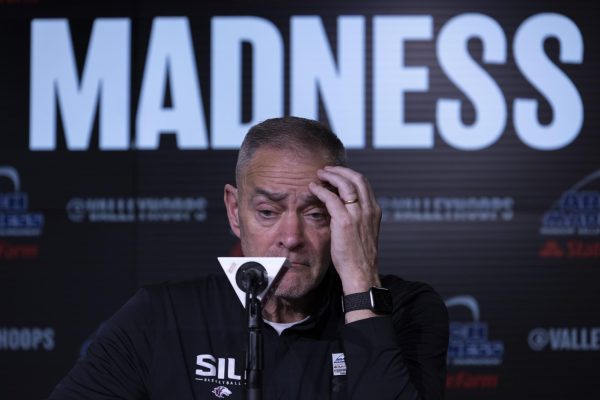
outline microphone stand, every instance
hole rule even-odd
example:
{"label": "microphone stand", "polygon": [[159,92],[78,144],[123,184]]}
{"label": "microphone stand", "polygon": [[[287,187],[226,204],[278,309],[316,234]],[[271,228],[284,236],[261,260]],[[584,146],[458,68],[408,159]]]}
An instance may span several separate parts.
{"label": "microphone stand", "polygon": [[246,358],[246,400],[261,400],[262,396],[261,386],[262,382],[263,356],[263,342],[262,329],[263,325],[262,310],[260,301],[255,290],[248,290],[246,293],[246,298],[248,325],[248,344]]}
{"label": "microphone stand", "polygon": [[246,307],[248,327],[248,338],[246,356],[246,372],[245,376],[246,396],[246,400],[261,400],[262,396],[263,343],[263,338],[262,333],[263,323],[261,303],[257,295],[267,288],[268,280],[267,270],[257,262],[247,262],[240,267],[236,274],[236,282],[239,288],[243,290],[246,294]]}

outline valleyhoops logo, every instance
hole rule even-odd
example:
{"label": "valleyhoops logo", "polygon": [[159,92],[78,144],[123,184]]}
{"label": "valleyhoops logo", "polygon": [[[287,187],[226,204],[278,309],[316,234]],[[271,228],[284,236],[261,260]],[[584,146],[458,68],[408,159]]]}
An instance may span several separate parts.
{"label": "valleyhoops logo", "polygon": [[593,259],[600,258],[600,200],[600,169],[583,178],[560,196],[543,216],[541,222],[540,235],[554,237],[545,241],[539,251],[539,257],[544,258],[562,258]]}
{"label": "valleyhoops logo", "polygon": [[568,327],[561,327],[543,328],[539,327],[530,331],[527,340],[530,348],[536,352],[547,351],[600,351],[600,327],[586,327],[582,328]]}
{"label": "valleyhoops logo", "polygon": [[133,197],[129,198],[113,197],[99,197],[95,198],[71,198],[66,205],[66,210],[68,217],[72,222],[79,223],[87,222],[96,223],[124,223],[147,222],[204,222],[207,217],[207,200],[203,197]]}
{"label": "valleyhoops logo", "polygon": [[40,350],[47,351],[52,351],[55,347],[55,332],[53,328],[49,327],[0,327],[0,351],[36,351]]}
{"label": "valleyhoops logo", "polygon": [[512,221],[514,214],[513,208],[515,203],[513,197],[497,197],[471,196],[469,197],[381,197],[377,199],[382,211],[382,222],[389,222],[503,222]]}

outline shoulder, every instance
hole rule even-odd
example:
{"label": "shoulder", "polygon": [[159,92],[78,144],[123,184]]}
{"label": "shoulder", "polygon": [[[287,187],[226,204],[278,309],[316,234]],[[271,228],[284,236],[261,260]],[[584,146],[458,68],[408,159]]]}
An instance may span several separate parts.
{"label": "shoulder", "polygon": [[448,312],[443,300],[439,294],[429,285],[425,283],[414,281],[408,281],[393,275],[386,275],[381,277],[382,286],[388,288],[392,293],[395,314],[404,320],[409,319],[413,321],[421,321],[443,326],[447,332],[448,320]]}
{"label": "shoulder", "polygon": [[141,287],[135,297],[139,296],[147,298],[154,301],[159,300],[164,300],[170,298],[182,296],[196,296],[204,294],[208,294],[213,295],[224,291],[231,290],[229,282],[225,276],[211,274],[200,277],[191,279],[176,281],[168,281],[160,283],[145,285]]}
{"label": "shoulder", "polygon": [[175,320],[190,319],[196,319],[200,315],[215,318],[221,315],[230,315],[239,311],[241,304],[234,290],[226,276],[214,274],[181,281],[173,281],[143,286],[136,296],[144,296],[147,300],[147,304],[152,311],[154,320],[161,324],[165,324]]}
{"label": "shoulder", "polygon": [[231,296],[228,291],[232,291],[227,278],[214,275],[209,275],[188,280],[165,282],[145,285],[139,288],[136,292],[113,316],[109,322],[118,323],[149,324],[172,312],[173,306],[189,305],[200,303],[210,304],[220,297],[226,298]]}
{"label": "shoulder", "polygon": [[440,295],[429,285],[425,283],[416,281],[408,281],[394,275],[382,275],[381,278],[382,286],[390,290],[394,298],[399,300],[404,303],[426,299],[430,300],[430,301],[443,304],[443,301]]}

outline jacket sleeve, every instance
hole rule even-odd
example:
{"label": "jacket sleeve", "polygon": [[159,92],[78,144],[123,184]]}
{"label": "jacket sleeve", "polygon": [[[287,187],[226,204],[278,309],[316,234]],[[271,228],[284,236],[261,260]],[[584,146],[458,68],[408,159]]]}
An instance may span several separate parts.
{"label": "jacket sleeve", "polygon": [[85,356],[79,360],[66,377],[62,379],[50,395],[48,400],[95,399],[141,399],[146,398],[145,386],[148,379],[149,364],[151,357],[152,330],[149,328],[151,315],[149,294],[145,289],[140,289],[112,318],[102,325],[96,337],[90,345]]}
{"label": "jacket sleeve", "polygon": [[345,325],[342,329],[342,338],[347,367],[348,399],[369,399],[434,400],[443,399],[444,395],[448,338],[448,317],[446,308],[441,298],[429,286],[423,285],[419,289],[408,295],[394,294],[394,310],[392,316],[375,317],[361,320]]}

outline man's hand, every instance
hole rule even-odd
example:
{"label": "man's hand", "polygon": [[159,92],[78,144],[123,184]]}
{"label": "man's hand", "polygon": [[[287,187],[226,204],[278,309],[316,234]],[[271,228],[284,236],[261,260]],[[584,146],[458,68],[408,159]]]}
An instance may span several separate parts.
{"label": "man's hand", "polygon": [[[321,185],[314,183],[309,184],[309,190],[324,203],[331,217],[330,227],[331,231],[331,255],[333,263],[342,281],[343,290],[345,295],[368,291],[371,286],[380,286],[377,265],[378,239],[381,216],[381,209],[377,203],[369,183],[364,176],[348,168],[337,166],[327,166],[316,172],[320,180],[336,188],[339,195]],[[360,310],[348,313],[347,317],[353,314],[360,319],[369,316],[376,315],[369,311]]]}

